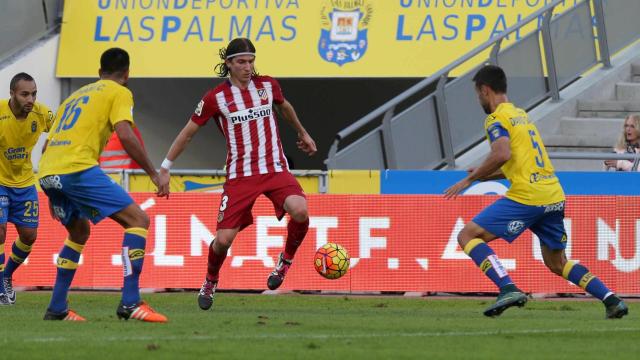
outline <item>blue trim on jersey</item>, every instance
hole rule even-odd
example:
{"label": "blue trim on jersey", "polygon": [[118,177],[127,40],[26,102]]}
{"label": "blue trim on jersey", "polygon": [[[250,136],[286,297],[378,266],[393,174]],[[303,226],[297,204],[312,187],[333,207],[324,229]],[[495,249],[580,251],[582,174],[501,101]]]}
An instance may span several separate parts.
{"label": "blue trim on jersey", "polygon": [[39,207],[37,190],[35,185],[19,188],[4,186],[0,185],[0,224],[12,223],[19,227],[37,228],[39,223]]}
{"label": "blue trim on jersey", "polygon": [[40,185],[52,203],[54,212],[63,225],[67,225],[70,221],[76,218],[86,218],[95,224],[107,217],[125,208],[134,202],[127,192],[103,172],[99,167],[95,166],[86,170],[70,174],[46,176],[40,179]]}
{"label": "blue trim on jersey", "polygon": [[496,122],[488,126],[487,131],[486,129],[489,139],[489,141],[492,143],[500,137],[505,136],[509,138],[509,133],[500,123]]}
{"label": "blue trim on jersey", "polygon": [[525,205],[503,197],[499,199],[479,213],[472,221],[487,231],[509,242],[513,241],[527,229],[529,229],[538,236],[542,245],[554,250],[565,249],[567,239],[563,221],[564,217],[564,201],[544,206],[535,206]]}

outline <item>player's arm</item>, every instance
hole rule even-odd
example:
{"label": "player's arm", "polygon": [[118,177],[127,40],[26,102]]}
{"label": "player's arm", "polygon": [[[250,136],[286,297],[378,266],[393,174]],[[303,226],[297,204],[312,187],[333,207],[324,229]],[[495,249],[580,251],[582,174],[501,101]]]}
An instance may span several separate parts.
{"label": "player's arm", "polygon": [[317,148],[314,141],[302,125],[292,105],[285,99],[281,104],[275,104],[278,111],[284,119],[296,132],[298,136],[297,146],[301,150],[311,156],[317,152]]}
{"label": "player's arm", "polygon": [[[200,128],[200,126],[192,120],[189,120],[185,126],[180,132],[175,139],[170,148],[165,158],[171,162],[176,160],[179,156],[186,148]],[[168,172],[169,168],[161,167],[161,172],[164,171]]]}
{"label": "player's arm", "polygon": [[146,152],[136,136],[129,121],[118,121],[114,127],[117,135],[121,142],[124,149],[131,158],[140,165],[145,172],[151,177],[153,182],[158,186],[158,196],[164,196],[168,195],[168,191],[164,187],[159,185],[158,178],[158,174],[153,165]]}
{"label": "player's arm", "polygon": [[198,124],[192,120],[189,120],[188,122],[175,139],[170,148],[161,166],[159,173],[159,181],[161,185],[166,186],[168,190],[170,187],[170,169],[172,164],[186,148],[187,146],[200,128]]}
{"label": "player's arm", "polygon": [[505,164],[511,157],[510,141],[508,137],[503,136],[495,140],[491,145],[491,152],[481,165],[472,172],[468,174],[467,178],[472,182],[478,180],[486,179],[497,174],[497,173],[502,174],[500,170],[501,166]]}
{"label": "player's arm", "polygon": [[[479,179],[481,181],[498,180],[506,178],[501,169],[496,170],[494,173]],[[473,167],[475,168],[471,168],[467,169],[468,173],[471,173],[477,168]]]}
{"label": "player's arm", "polygon": [[474,181],[488,178],[490,176],[494,175],[499,171],[501,166],[505,164],[511,157],[510,140],[508,136],[500,136],[491,143],[491,151],[487,157],[480,166],[472,171],[463,179],[449,188],[445,190],[445,198],[450,199],[455,197],[471,185]]}

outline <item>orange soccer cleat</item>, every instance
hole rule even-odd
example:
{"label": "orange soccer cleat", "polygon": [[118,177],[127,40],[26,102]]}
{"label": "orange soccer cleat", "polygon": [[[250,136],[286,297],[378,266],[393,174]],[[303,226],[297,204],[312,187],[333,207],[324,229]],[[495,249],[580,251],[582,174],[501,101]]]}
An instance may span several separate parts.
{"label": "orange soccer cleat", "polygon": [[44,317],[44,320],[51,320],[72,321],[78,321],[82,322],[87,320],[85,318],[79,315],[74,311],[69,309],[67,312],[61,313],[57,313],[47,310]]}
{"label": "orange soccer cleat", "polygon": [[164,323],[168,321],[167,317],[157,312],[150,306],[144,301],[140,301],[137,305],[129,306],[124,306],[121,302],[116,311],[118,318],[127,320],[132,319],[148,322]]}

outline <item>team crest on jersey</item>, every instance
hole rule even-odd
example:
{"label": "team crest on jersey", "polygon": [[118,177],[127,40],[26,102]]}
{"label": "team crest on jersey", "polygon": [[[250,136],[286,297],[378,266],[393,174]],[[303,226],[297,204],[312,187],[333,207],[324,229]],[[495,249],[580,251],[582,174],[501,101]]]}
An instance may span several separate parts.
{"label": "team crest on jersey", "polygon": [[223,211],[219,211],[219,213],[217,219],[218,224],[219,223],[223,221],[224,217],[224,213]]}
{"label": "team crest on jersey", "polygon": [[524,222],[523,222],[519,220],[516,220],[509,222],[507,226],[507,230],[509,234],[514,235],[519,233],[523,230],[524,226]]}
{"label": "team crest on jersey", "polygon": [[350,62],[354,62],[360,59],[365,53],[368,48],[367,27],[371,19],[373,7],[369,0],[325,0],[321,12],[321,19],[322,27],[318,46],[318,50],[321,57],[328,62],[333,62],[340,66]]}
{"label": "team crest on jersey", "polygon": [[268,100],[268,93],[266,89],[262,88],[263,89],[258,89],[258,94],[261,100],[265,101]]}
{"label": "team crest on jersey", "polygon": [[31,125],[31,129],[32,133],[35,133],[37,129],[37,125],[36,121],[32,121]]}

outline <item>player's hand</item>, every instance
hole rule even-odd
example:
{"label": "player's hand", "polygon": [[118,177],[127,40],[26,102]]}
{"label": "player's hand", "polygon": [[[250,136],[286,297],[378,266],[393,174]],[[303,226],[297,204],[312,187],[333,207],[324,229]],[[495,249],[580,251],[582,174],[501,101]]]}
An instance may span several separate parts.
{"label": "player's hand", "polygon": [[164,197],[169,198],[170,188],[170,174],[168,169],[161,168],[159,173],[156,177],[152,177],[152,180],[158,189],[156,193],[158,197]]}
{"label": "player's hand", "polygon": [[615,168],[617,168],[617,160],[605,160],[604,162],[605,166]]}
{"label": "player's hand", "polygon": [[315,143],[308,133],[305,132],[301,134],[298,134],[298,139],[296,143],[298,148],[309,155],[310,156],[314,155],[317,151],[317,148]]}
{"label": "player's hand", "polygon": [[466,178],[465,178],[455,184],[444,191],[444,195],[446,199],[454,199],[463,191],[471,185],[471,181]]}

